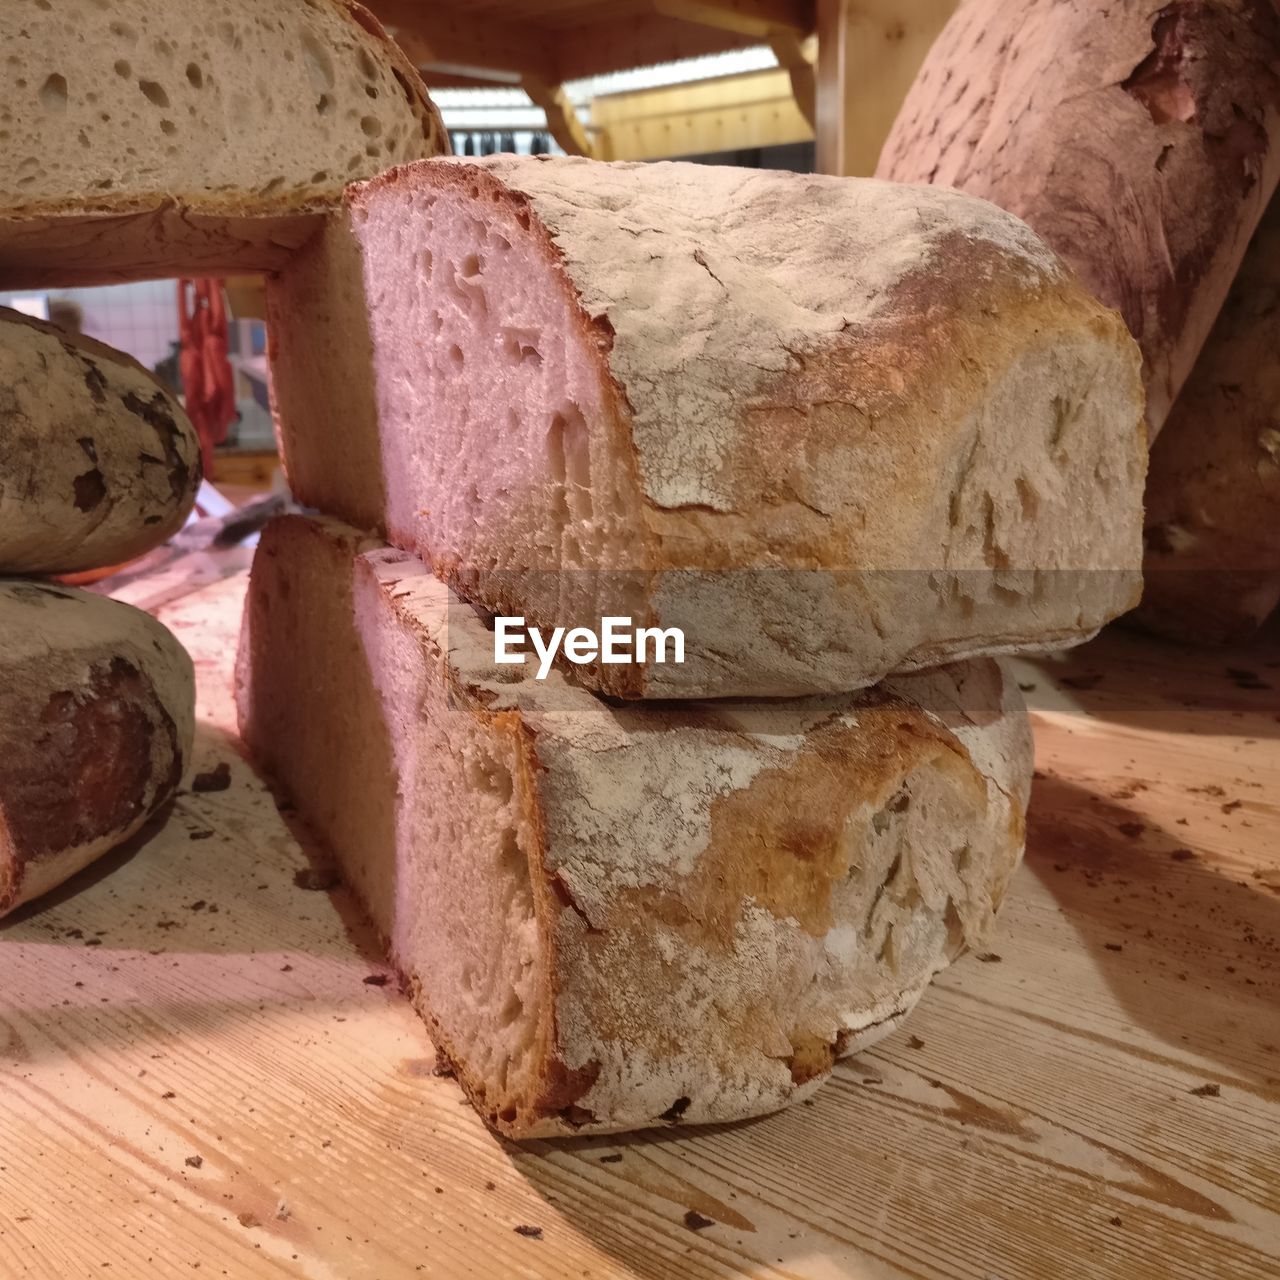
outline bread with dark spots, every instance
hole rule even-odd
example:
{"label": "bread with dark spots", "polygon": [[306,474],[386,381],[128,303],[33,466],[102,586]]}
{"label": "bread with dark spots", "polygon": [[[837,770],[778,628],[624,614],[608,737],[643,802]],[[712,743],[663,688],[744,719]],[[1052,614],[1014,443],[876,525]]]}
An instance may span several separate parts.
{"label": "bread with dark spots", "polygon": [[1022,849],[1032,755],[1029,722],[1015,681],[990,659],[956,664],[858,694],[790,700],[611,705],[553,673],[544,684],[493,663],[492,632],[411,553],[391,549],[330,519],[284,516],[265,530],[253,568],[237,667],[238,718],[246,746],[336,862],[377,926],[420,1014],[481,1115],[502,1133],[520,1138],[730,1121],[771,1111],[810,1095],[841,1057],[874,1043],[902,1023],[936,974],[970,947],[982,951]]}
{"label": "bread with dark spots", "polygon": [[153,549],[180,529],[192,509],[201,477],[199,440],[176,396],[134,359],[103,344],[0,307],[0,574],[64,574],[120,564]]}
{"label": "bread with dark spots", "polygon": [[148,614],[107,598],[54,584],[0,579],[0,915],[56,887],[97,858],[130,838],[175,795],[191,751],[194,715],[194,674],[190,658],[169,632]]}

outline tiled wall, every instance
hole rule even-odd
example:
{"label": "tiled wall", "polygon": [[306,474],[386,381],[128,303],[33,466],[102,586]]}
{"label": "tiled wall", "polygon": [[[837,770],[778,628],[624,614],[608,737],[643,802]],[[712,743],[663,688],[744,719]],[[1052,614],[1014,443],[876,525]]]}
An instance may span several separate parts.
{"label": "tiled wall", "polygon": [[[49,300],[64,299],[75,302],[83,312],[83,330],[87,334],[132,355],[150,369],[171,354],[171,344],[178,340],[178,318],[175,282],[167,280],[97,288],[55,290],[45,295]],[[0,305],[13,305],[15,299],[34,296],[0,293]]]}

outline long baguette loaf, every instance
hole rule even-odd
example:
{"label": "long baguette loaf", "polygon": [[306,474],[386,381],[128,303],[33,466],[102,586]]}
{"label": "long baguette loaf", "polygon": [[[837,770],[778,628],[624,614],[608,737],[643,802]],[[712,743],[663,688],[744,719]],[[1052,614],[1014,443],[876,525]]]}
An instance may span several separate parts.
{"label": "long baguette loaf", "polygon": [[179,530],[192,508],[201,475],[199,441],[177,398],[131,357],[89,339],[0,307],[0,573],[67,573],[117,564],[150,550]]}
{"label": "long baguette loaf", "polygon": [[385,939],[416,1005],[482,1116],[514,1138],[729,1120],[766,1112],[811,1093],[839,1057],[873,1043],[902,1021],[938,970],[985,938],[1021,850],[1031,764],[1030,730],[1018,690],[994,662],[964,663],[854,696],[776,702],[616,708],[561,680],[510,682],[510,670],[492,667],[491,632],[411,555],[382,547],[334,521],[285,516],[265,532],[252,575],[236,681],[243,739],[335,857]]}
{"label": "long baguette loaf", "polygon": [[131,837],[175,792],[191,750],[194,714],[194,673],[189,657],[167,630],[149,616],[126,605],[95,595],[38,582],[0,581],[0,915],[57,886],[98,857]]}
{"label": "long baguette loaf", "polygon": [[495,156],[477,164],[435,161],[404,167],[351,191],[346,211],[270,287],[274,404],[290,481],[301,500],[421,553],[456,589],[499,613],[522,614],[543,628],[619,615],[687,632],[684,665],[583,667],[582,679],[620,697],[802,694],[866,687],[893,670],[917,669],[972,655],[1077,643],[1137,600],[1144,451],[1137,353],[1118,316],[1094,303],[1026,227],[988,204],[948,192],[864,181],[676,164],[636,165]]}
{"label": "long baguette loaf", "polygon": [[1150,629],[1178,638],[1217,643],[1248,638],[1280,603],[1280,199],[1273,199],[1206,345],[1152,453],[1146,503],[1146,587],[1137,619]]}
{"label": "long baguette loaf", "polygon": [[29,287],[101,283],[147,276],[200,275],[274,269],[315,230],[318,214],[335,204],[346,182],[376,174],[391,164],[447,151],[447,139],[417,71],[368,11],[352,0],[165,0],[8,0],[0,6],[0,48],[8,58],[0,92],[0,287]]}
{"label": "long baguette loaf", "polygon": [[1150,432],[1159,432],[1226,296],[1250,237],[1280,177],[1280,16],[1273,0],[970,0],[958,9],[932,49],[886,143],[877,173],[886,179],[943,184],[981,196],[1022,217],[1070,264],[1097,297],[1120,310],[1144,352]]}

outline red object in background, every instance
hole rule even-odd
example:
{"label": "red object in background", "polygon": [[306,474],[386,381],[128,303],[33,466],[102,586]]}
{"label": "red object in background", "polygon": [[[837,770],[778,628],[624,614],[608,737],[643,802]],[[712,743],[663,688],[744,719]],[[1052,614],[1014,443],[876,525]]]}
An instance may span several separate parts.
{"label": "red object in background", "polygon": [[229,329],[223,289],[220,279],[178,280],[178,301],[181,345],[180,366],[187,412],[200,438],[204,473],[210,479],[213,474],[213,449],[226,440],[230,425],[237,416],[233,371],[228,358]]}

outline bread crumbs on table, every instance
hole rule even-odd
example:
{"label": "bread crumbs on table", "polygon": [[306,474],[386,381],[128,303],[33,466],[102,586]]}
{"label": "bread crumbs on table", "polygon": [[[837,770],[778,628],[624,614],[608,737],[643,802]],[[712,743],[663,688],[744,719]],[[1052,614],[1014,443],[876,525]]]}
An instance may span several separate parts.
{"label": "bread crumbs on table", "polygon": [[998,963],[1002,961],[1002,956],[997,953],[991,952],[986,952],[982,953],[978,953],[975,957],[979,962],[986,963]]}
{"label": "bread crumbs on table", "polygon": [[699,1213],[691,1208],[683,1216],[684,1225],[691,1230],[700,1231],[715,1225],[715,1221]]}
{"label": "bread crumbs on table", "polygon": [[191,789],[193,793],[205,793],[226,791],[231,786],[231,775],[229,762],[223,761],[218,763],[214,769],[196,774],[192,780]]}
{"label": "bread crumbs on table", "polygon": [[296,887],[310,891],[326,891],[337,887],[341,882],[341,878],[336,869],[329,867],[304,867],[295,872],[293,882]]}
{"label": "bread crumbs on table", "polygon": [[200,1169],[203,1164],[203,1158],[199,1154],[185,1157],[184,1164],[187,1166],[196,1169]]}
{"label": "bread crumbs on table", "polygon": [[531,1239],[541,1240],[543,1236],[542,1228],[535,1226],[524,1224],[518,1224],[513,1228],[516,1233],[524,1237]]}
{"label": "bread crumbs on table", "polygon": [[1220,1086],[1215,1083],[1207,1083],[1193,1088],[1188,1091],[1191,1095],[1198,1097],[1220,1097]]}

